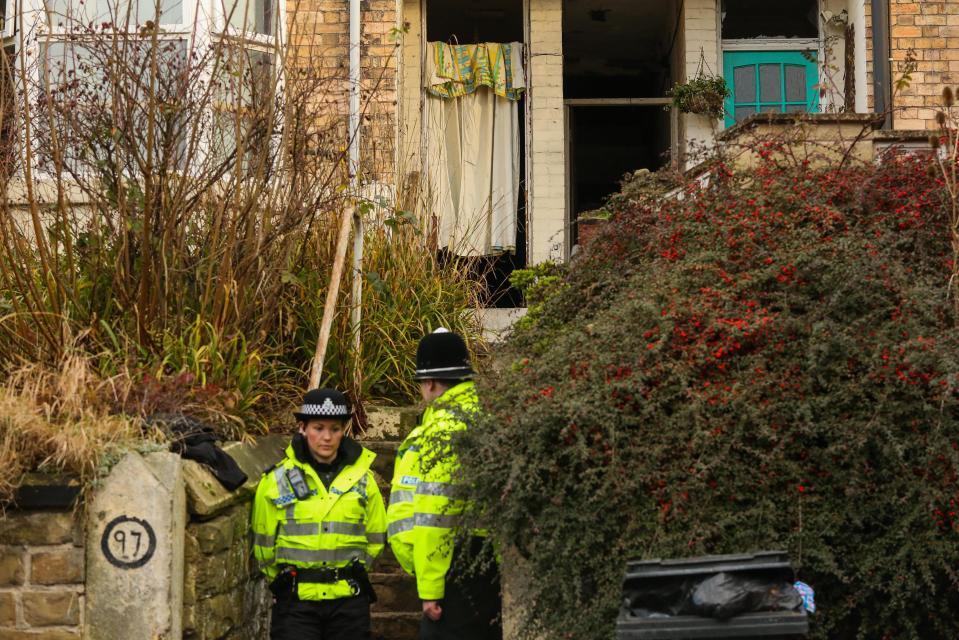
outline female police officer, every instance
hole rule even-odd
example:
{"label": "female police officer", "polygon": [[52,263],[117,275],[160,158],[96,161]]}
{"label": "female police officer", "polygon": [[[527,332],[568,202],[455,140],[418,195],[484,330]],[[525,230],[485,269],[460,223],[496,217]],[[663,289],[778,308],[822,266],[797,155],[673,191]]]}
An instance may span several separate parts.
{"label": "female police officer", "polygon": [[386,529],[384,504],[370,468],[375,455],[344,434],[351,411],[344,394],[332,389],[309,390],[299,411],[294,413],[299,428],[286,450],[286,457],[261,478],[254,501],[252,525],[255,557],[269,580],[274,597],[270,640],[357,640],[370,638],[370,604],[374,596],[366,573],[372,561],[383,549]]}

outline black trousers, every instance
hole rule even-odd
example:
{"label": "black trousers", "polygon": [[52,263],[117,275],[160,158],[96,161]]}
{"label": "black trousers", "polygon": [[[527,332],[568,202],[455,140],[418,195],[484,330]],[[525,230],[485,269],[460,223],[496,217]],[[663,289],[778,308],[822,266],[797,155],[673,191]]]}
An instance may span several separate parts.
{"label": "black trousers", "polygon": [[[455,549],[451,572],[447,575],[444,599],[440,601],[442,615],[439,621],[432,621],[424,616],[421,622],[419,638],[423,640],[502,640],[500,581],[499,573],[495,562],[489,562],[484,571],[472,570],[463,575],[457,575],[459,553]],[[473,558],[483,544],[482,539],[473,539],[470,544]]]}
{"label": "black trousers", "polygon": [[293,598],[281,599],[273,604],[270,635],[270,640],[370,640],[370,604],[368,596],[362,594],[355,597],[321,601],[306,601]]}

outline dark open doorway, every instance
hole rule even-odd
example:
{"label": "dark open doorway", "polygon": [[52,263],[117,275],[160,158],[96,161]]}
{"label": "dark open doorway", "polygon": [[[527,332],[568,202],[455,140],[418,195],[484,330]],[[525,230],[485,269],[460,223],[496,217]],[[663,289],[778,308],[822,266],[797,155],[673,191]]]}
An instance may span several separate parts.
{"label": "dark open doorway", "polygon": [[[427,40],[461,44],[522,42],[524,42],[523,0],[426,0],[426,26]],[[527,233],[526,136],[521,134],[519,142],[520,148],[520,185],[517,209],[516,252],[478,259],[475,276],[482,279],[485,285],[484,305],[491,307],[515,307],[524,305],[522,295],[509,285],[509,277],[515,269],[524,268],[527,262]],[[526,100],[522,98],[518,104],[520,122],[525,122]]]}
{"label": "dark open doorway", "polygon": [[660,2],[638,2],[630,0],[569,0],[564,5],[563,36],[564,58],[564,95],[567,111],[569,242],[574,245],[577,240],[576,223],[580,215],[602,207],[607,198],[618,190],[623,176],[639,169],[656,170],[668,164],[674,125],[666,106],[670,101],[664,97],[671,84],[671,62],[678,35],[678,3],[667,0]]}
{"label": "dark open doorway", "polygon": [[669,114],[662,106],[611,105],[607,106],[572,106],[569,111],[571,207],[576,216],[602,207],[609,195],[618,191],[620,182],[624,175],[643,168],[655,171],[668,162],[670,121]]}

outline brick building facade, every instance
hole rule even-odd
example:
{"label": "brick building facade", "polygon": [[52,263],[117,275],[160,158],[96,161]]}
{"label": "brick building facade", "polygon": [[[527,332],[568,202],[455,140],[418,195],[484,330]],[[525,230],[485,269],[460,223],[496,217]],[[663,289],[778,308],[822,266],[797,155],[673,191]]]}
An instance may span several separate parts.
{"label": "brick building facade", "polygon": [[[498,0],[486,3],[469,0],[362,0],[363,167],[368,178],[402,186],[423,179],[423,77],[425,44],[449,23],[464,25],[493,15],[501,22],[521,20],[528,85],[523,107],[523,214],[527,262],[565,258],[575,240],[575,217],[596,203],[582,194],[596,188],[593,168],[606,163],[610,192],[625,169],[657,168],[666,153],[678,162],[699,145],[710,145],[720,131],[752,112],[778,110],[757,97],[733,98],[725,122],[690,114],[660,117],[654,111],[664,109],[668,87],[705,73],[728,76],[727,83],[735,85],[736,60],[756,58],[756,91],[760,90],[759,72],[783,59],[782,74],[802,66],[799,53],[810,59],[808,105],[786,104],[784,95],[779,110],[870,113],[876,109],[875,93],[873,7],[888,11],[886,44],[891,60],[887,69],[892,128],[900,130],[932,129],[944,84],[959,83],[959,0],[882,0],[790,0],[782,4],[797,8],[793,17],[782,7],[765,19],[749,0],[691,0],[662,3],[627,2],[571,3],[560,0]],[[337,91],[327,96],[342,117],[347,111],[348,0],[312,0],[289,25],[290,45],[304,64],[320,65],[338,74]],[[603,105],[610,121],[627,122],[633,113],[656,138],[653,151],[639,149],[646,143],[638,139],[632,166],[628,147],[607,153],[623,158],[617,166],[590,147],[591,138],[617,143],[596,120]],[[626,49],[626,65],[648,70],[631,73],[613,53],[589,55],[609,42]],[[907,55],[916,60],[910,85],[897,93],[890,89],[906,69]],[[323,51],[306,55],[306,39],[314,53],[317,35]],[[458,43],[472,41],[452,32]],[[624,137],[640,135],[637,131],[625,130]]]}
{"label": "brick building facade", "polygon": [[898,129],[931,129],[936,127],[935,114],[942,105],[942,91],[945,85],[959,85],[959,3],[954,0],[923,0],[919,2],[909,2],[901,0],[889,0],[891,55],[894,64],[900,69],[893,68],[894,78],[900,73],[910,52],[914,54],[915,64],[910,85],[894,97],[894,126]]}

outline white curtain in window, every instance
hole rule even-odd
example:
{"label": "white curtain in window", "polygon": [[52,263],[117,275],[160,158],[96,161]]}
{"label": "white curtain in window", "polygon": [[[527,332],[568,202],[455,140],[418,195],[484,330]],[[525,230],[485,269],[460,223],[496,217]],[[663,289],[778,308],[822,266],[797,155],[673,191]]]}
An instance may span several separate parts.
{"label": "white curtain in window", "polygon": [[426,77],[427,191],[440,246],[458,255],[491,255],[515,251],[520,175],[520,128],[518,103],[526,88],[522,43],[486,43],[462,45],[431,41],[428,46]]}
{"label": "white curtain in window", "polygon": [[466,256],[489,255],[515,250],[517,211],[520,176],[520,160],[518,103],[499,96],[489,87],[480,87],[473,93],[453,99],[427,96],[427,111],[429,192],[439,245],[458,255]]}

